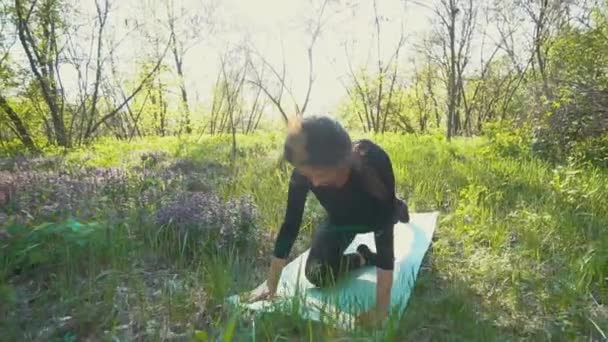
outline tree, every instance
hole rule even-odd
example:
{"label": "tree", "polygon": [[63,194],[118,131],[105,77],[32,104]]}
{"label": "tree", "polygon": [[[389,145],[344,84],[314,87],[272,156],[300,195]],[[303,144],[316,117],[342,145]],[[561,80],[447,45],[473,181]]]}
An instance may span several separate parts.
{"label": "tree", "polygon": [[[286,123],[289,119],[288,111],[285,107],[284,98],[285,91],[291,99],[297,115],[303,116],[307,110],[311,95],[315,77],[314,74],[314,48],[322,31],[329,0],[323,0],[318,10],[315,11],[314,20],[309,23],[307,30],[309,38],[309,42],[306,49],[308,64],[308,78],[306,90],[303,101],[297,100],[293,90],[289,84],[287,75],[284,54],[280,71],[274,66],[260,53],[254,48],[250,46],[248,48],[251,67],[251,77],[249,77],[248,82],[260,88],[265,95],[269,98],[281,115]],[[268,78],[263,76],[269,74]]]}
{"label": "tree", "polygon": [[182,2],[180,6],[176,5],[175,1],[171,0],[166,2],[167,19],[166,21],[171,37],[171,51],[173,58],[178,80],[180,97],[180,105],[182,114],[179,132],[183,131],[188,134],[192,132],[189,99],[184,72],[184,60],[188,51],[202,40],[201,31],[205,29],[213,30],[213,23],[211,19],[213,16],[214,4],[207,1],[201,3],[205,13],[200,13],[184,7]]}
{"label": "tree", "polygon": [[410,87],[413,92],[412,96],[413,98],[412,102],[417,111],[419,130],[423,133],[427,132],[431,121],[435,121],[435,127],[438,128],[441,126],[442,118],[440,111],[439,101],[437,92],[438,84],[438,67],[432,64],[431,60],[427,55],[424,62],[423,68],[419,70],[415,61],[413,62],[414,68],[414,80]]}
{"label": "tree", "polygon": [[608,40],[605,39],[608,34],[608,8],[598,8],[595,12],[594,20],[588,26],[583,28],[571,26],[563,27],[560,34],[552,39],[551,47],[546,56],[546,73],[552,77],[550,85],[553,96],[551,113],[541,123],[541,132],[544,138],[555,144],[563,152],[571,148],[574,142],[601,136],[608,131],[608,54]]}
{"label": "tree", "polygon": [[220,58],[220,69],[217,76],[214,88],[211,111],[207,125],[209,134],[218,134],[229,133],[234,135],[237,131],[244,134],[253,133],[258,127],[266,105],[262,95],[262,89],[254,85],[248,87],[246,80],[251,68],[251,62],[248,58],[249,54],[240,47],[226,52]]}
{"label": "tree", "polygon": [[63,112],[64,106],[63,88],[58,70],[60,50],[58,46],[58,38],[62,23],[60,16],[62,4],[59,0],[40,0],[42,1],[15,0],[15,20],[21,45],[27,57],[31,71],[39,85],[45,102],[48,107],[54,129],[55,139],[59,146],[69,147],[71,143],[65,125]]}
{"label": "tree", "polygon": [[447,92],[447,140],[461,132],[460,106],[463,99],[464,87],[464,76],[470,61],[470,50],[477,17],[477,9],[474,5],[472,0],[440,0],[434,9],[435,14],[439,21],[433,43],[439,47],[440,52],[428,51],[427,53],[434,55],[435,59],[441,66]]}
{"label": "tree", "polygon": [[[27,81],[28,86],[25,90],[34,106],[43,119],[49,141],[65,147],[88,142],[97,136],[99,129],[118,119],[122,111],[143,87],[144,83],[157,71],[169,47],[168,43],[151,70],[122,100],[110,106],[102,91],[113,92],[107,87],[102,87],[108,76],[106,65],[117,47],[106,37],[112,4],[109,0],[95,0],[95,17],[91,24],[75,23],[79,11],[62,0],[14,0],[14,22],[22,48],[27,58],[29,72],[36,86]],[[78,103],[68,103],[68,98],[74,98],[67,94],[62,82],[60,68],[66,65],[71,65],[76,69],[78,77]],[[40,98],[46,109],[37,106]],[[89,37],[84,36],[90,26],[91,32]],[[90,44],[87,48],[82,47],[83,42]],[[89,73],[95,75],[89,80]]]}
{"label": "tree", "polygon": [[[96,121],[92,120],[89,122],[94,122],[93,124],[88,126],[84,134],[85,140],[90,140],[95,134],[101,125],[105,124],[108,120],[113,118],[141,91],[148,80],[152,79],[161,67],[170,45],[167,44],[153,66],[149,73],[145,75],[141,81],[122,102],[121,102]],[[160,95],[162,100],[162,92]],[[162,88],[162,84],[159,88]],[[164,130],[160,130],[164,133]]]}
{"label": "tree", "polygon": [[12,125],[9,125],[9,127],[19,139],[27,149],[33,152],[38,152],[38,149],[35,144],[29,132],[24,123],[21,119],[19,115],[8,102],[8,100],[0,92],[0,108],[9,118]]}
{"label": "tree", "polygon": [[5,37],[15,36],[10,33],[10,29],[7,24],[9,22],[8,17],[8,8],[3,5],[0,9],[0,99],[0,113],[4,113],[8,119],[6,125],[28,150],[35,152],[39,152],[26,125],[21,116],[12,106],[7,98],[4,94],[4,90],[8,87],[15,87],[14,76],[14,71],[10,64],[9,50],[14,46],[16,39],[5,39]]}
{"label": "tree", "polygon": [[562,26],[569,21],[568,12],[569,7],[567,1],[545,0],[539,0],[535,1],[521,1],[520,4],[531,20],[533,24],[533,49],[536,62],[532,65],[542,82],[542,88],[544,96],[550,101],[553,97],[552,89],[551,89],[547,67],[547,55],[551,47],[551,37],[561,30]]}
{"label": "tree", "polygon": [[398,87],[399,53],[405,42],[403,26],[403,22],[401,22],[401,27],[400,36],[395,46],[387,60],[383,59],[382,48],[382,27],[381,23],[387,19],[379,15],[377,1],[373,0],[373,4],[375,33],[374,38],[377,57],[376,62],[377,68],[374,73],[370,76],[365,67],[359,72],[353,67],[347,44],[344,44],[346,57],[348,62],[349,71],[348,76],[349,80],[348,84],[343,83],[351,101],[361,103],[356,113],[365,132],[386,132],[388,120],[392,112],[394,97]]}

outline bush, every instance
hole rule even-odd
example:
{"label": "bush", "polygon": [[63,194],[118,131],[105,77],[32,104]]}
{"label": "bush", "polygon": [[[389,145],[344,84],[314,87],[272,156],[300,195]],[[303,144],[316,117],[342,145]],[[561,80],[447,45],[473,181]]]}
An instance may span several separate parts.
{"label": "bush", "polygon": [[484,126],[484,133],[491,143],[488,147],[494,152],[498,152],[500,155],[508,157],[522,157],[529,156],[534,148],[534,142],[531,138],[530,130],[526,127],[515,128],[514,123],[506,123],[497,122],[493,123],[489,123]]}
{"label": "bush", "polygon": [[222,249],[233,248],[250,250],[257,247],[266,233],[254,224],[258,212],[250,196],[224,202],[215,194],[211,192],[180,192],[161,206],[156,213],[156,224],[168,228],[170,232],[174,232],[178,235],[171,235],[186,243],[186,249],[202,247],[205,249],[212,248]]}
{"label": "bush", "polygon": [[44,156],[35,156],[35,157],[19,155],[14,157],[0,160],[0,170],[28,171],[32,171],[35,170],[39,171],[44,170],[51,170],[58,167],[62,164],[63,160],[61,157],[53,156],[46,157]]}
{"label": "bush", "polygon": [[61,268],[66,267],[70,261],[78,262],[91,251],[91,243],[99,244],[107,242],[103,237],[103,230],[99,229],[99,224],[94,222],[87,222],[79,221],[72,218],[55,222],[45,222],[33,227],[14,222],[8,225],[7,230],[9,235],[5,245],[1,246],[3,264],[7,266],[9,270],[21,270],[43,265]]}
{"label": "bush", "polygon": [[118,169],[96,169],[89,172],[67,172],[63,171],[45,172],[32,171],[12,173],[6,172],[0,172],[0,178],[11,186],[13,194],[7,210],[16,214],[33,216],[45,221],[52,216],[61,216],[72,215],[85,218],[93,217],[101,204],[108,204],[117,210],[126,209],[129,201],[130,189],[129,178],[126,173]]}
{"label": "bush", "polygon": [[491,143],[486,146],[486,152],[497,153],[502,156],[516,158],[535,156],[554,165],[591,165],[604,168],[608,167],[608,134],[597,136],[579,137],[575,139],[560,131],[539,127],[532,129],[525,127],[518,128],[513,124],[492,123],[485,126],[484,133]]}
{"label": "bush", "polygon": [[608,168],[608,134],[603,135],[605,136],[585,140],[577,143],[573,146],[570,158],[575,164],[588,164],[602,168]]}

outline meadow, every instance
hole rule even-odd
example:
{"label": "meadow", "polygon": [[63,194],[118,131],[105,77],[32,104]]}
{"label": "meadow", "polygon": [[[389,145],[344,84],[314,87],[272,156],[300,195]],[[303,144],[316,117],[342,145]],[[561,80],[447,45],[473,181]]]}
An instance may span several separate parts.
{"label": "meadow", "polygon": [[[0,213],[0,339],[4,341],[67,341],[100,340],[114,341],[207,340],[271,341],[290,340],[414,340],[603,340],[608,333],[608,175],[606,169],[575,162],[554,164],[534,156],[529,141],[516,134],[496,131],[485,137],[446,139],[439,135],[410,135],[388,134],[370,137],[386,149],[393,161],[399,195],[406,199],[412,212],[438,210],[442,213],[434,240],[424,262],[405,316],[385,331],[347,333],[287,315],[254,315],[234,310],[224,303],[225,296],[253,288],[263,279],[270,257],[274,236],[284,214],[289,168],[280,158],[282,135],[266,133],[237,136],[237,150],[232,151],[230,136],[153,137],[126,142],[104,138],[87,147],[63,153],[52,149],[37,157],[2,158],[0,177],[12,186],[10,201]],[[315,199],[309,196],[303,228],[291,257],[306,249],[314,226],[324,214]]]}

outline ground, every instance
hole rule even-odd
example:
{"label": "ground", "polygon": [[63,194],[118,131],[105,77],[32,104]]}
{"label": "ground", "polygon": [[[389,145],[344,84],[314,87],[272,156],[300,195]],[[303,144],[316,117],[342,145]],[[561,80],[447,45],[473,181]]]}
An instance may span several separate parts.
{"label": "ground", "polygon": [[[227,295],[249,289],[261,281],[268,263],[274,235],[281,222],[285,205],[289,167],[280,161],[280,135],[237,136],[238,150],[233,154],[230,137],[173,137],[144,139],[128,142],[105,140],[85,148],[68,151],[47,151],[44,157],[2,159],[0,175],[11,188],[10,203],[0,211],[0,322],[0,336],[7,340],[198,340],[222,338],[226,340],[348,340],[352,335],[290,316],[267,315],[258,317],[232,310],[222,302]],[[427,254],[404,318],[385,333],[357,332],[357,339],[400,340],[601,340],[608,332],[608,235],[608,171],[581,165],[552,165],[533,156],[526,144],[509,135],[487,138],[460,138],[448,143],[439,136],[384,135],[371,137],[387,150],[393,162],[399,195],[408,200],[411,211],[439,210],[442,214],[431,248]],[[305,213],[305,222],[292,257],[306,248],[312,229],[324,213],[311,197]]]}

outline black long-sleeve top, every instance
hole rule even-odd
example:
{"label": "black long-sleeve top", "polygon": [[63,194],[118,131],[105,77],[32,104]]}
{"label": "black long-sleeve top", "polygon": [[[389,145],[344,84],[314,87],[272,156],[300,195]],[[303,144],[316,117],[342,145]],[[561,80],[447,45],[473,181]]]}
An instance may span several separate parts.
{"label": "black long-sleeve top", "polygon": [[369,180],[369,176],[364,175],[360,168],[352,168],[348,181],[341,187],[313,186],[309,180],[296,170],[292,172],[289,185],[287,207],[284,220],[275,242],[274,255],[279,258],[286,258],[289,254],[299,232],[308,191],[313,192],[328,214],[330,223],[335,227],[346,226],[361,226],[366,227],[357,233],[374,232],[377,256],[376,261],[376,267],[387,270],[392,270],[394,266],[393,233],[394,223],[393,219],[395,198],[395,182],[392,164],[388,155],[382,148],[369,140],[361,140],[355,144],[361,153],[361,161],[364,166],[371,170],[387,189],[387,194],[381,197],[373,195],[365,184]]}

